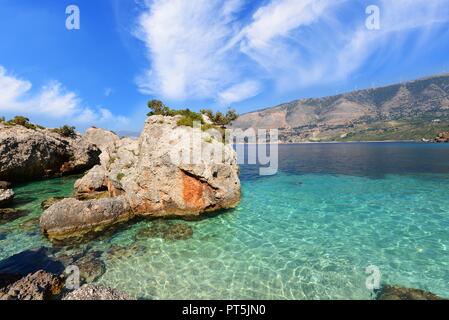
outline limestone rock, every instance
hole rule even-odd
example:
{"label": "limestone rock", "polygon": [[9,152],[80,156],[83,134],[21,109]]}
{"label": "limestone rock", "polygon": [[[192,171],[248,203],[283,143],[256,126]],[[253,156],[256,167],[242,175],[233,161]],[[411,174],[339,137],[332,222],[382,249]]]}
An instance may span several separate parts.
{"label": "limestone rock", "polygon": [[75,189],[77,193],[88,193],[94,191],[98,191],[107,190],[106,177],[106,172],[102,166],[96,165],[85,175],[80,179],[75,182]]}
{"label": "limestone rock", "polygon": [[48,199],[43,201],[41,204],[41,208],[45,210],[52,206],[54,204],[66,198],[62,197],[52,197]]}
{"label": "limestone rock", "polygon": [[10,189],[11,189],[11,183],[4,181],[0,181],[0,190],[3,189],[3,190]]}
{"label": "limestone rock", "polygon": [[0,180],[4,180],[13,182],[22,181],[28,181],[74,173],[82,172],[89,169],[99,162],[99,156],[101,152],[97,147],[78,134],[71,137],[65,137],[49,129],[29,129],[19,125],[11,126],[0,125]]}
{"label": "limestone rock", "polygon": [[[191,127],[177,126],[178,117],[151,116],[147,120],[139,140],[123,139],[117,144],[117,149],[109,153],[109,162],[101,162],[106,172],[107,187],[111,196],[124,195],[128,200],[134,212],[141,216],[161,217],[176,216],[186,217],[197,216],[206,212],[235,207],[240,202],[240,190],[239,169],[237,163],[236,154],[232,147],[217,141],[214,135],[204,132],[202,137],[194,143],[190,143],[194,134]],[[190,153],[195,154],[201,153],[204,157],[193,163],[177,158],[177,149],[181,155]],[[206,156],[215,154],[215,158]]]}
{"label": "limestone rock", "polygon": [[72,198],[65,199],[53,205],[42,214],[40,221],[41,230],[51,239],[59,240],[65,238],[84,234],[93,231],[97,231],[114,224],[125,221],[133,217],[127,200],[121,197],[115,198],[108,198],[97,200],[80,201]]}
{"label": "limestone rock", "polygon": [[377,293],[376,299],[379,300],[443,300],[443,298],[439,297],[433,293],[418,289],[406,288],[401,287],[397,286],[384,285]]}
{"label": "limestone rock", "polygon": [[15,194],[12,189],[0,189],[0,207],[3,207],[12,202],[13,198],[14,198]]}
{"label": "limestone rock", "polygon": [[41,270],[28,275],[5,288],[0,290],[0,300],[46,300],[60,293],[63,286],[63,281],[59,277]]}
{"label": "limestone rock", "polygon": [[78,289],[71,292],[66,295],[62,300],[131,300],[131,298],[126,294],[110,288],[104,287],[99,285],[85,284]]}

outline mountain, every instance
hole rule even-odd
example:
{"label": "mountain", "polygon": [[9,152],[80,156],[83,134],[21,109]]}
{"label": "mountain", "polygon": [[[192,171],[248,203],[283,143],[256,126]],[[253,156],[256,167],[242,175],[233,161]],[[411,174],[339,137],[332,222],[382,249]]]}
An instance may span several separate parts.
{"label": "mountain", "polygon": [[449,130],[449,74],[444,74],[399,84],[376,88],[356,91],[322,98],[302,99],[242,115],[233,123],[233,127],[245,129],[250,128],[279,129],[279,137],[282,142],[331,141],[419,140],[423,138],[430,139],[435,138],[438,133]]}

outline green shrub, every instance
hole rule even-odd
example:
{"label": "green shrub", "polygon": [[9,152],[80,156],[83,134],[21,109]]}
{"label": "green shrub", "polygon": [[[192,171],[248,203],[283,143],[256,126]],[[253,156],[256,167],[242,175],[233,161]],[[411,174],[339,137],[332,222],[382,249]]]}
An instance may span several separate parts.
{"label": "green shrub", "polygon": [[76,136],[75,127],[66,125],[63,126],[59,128],[53,129],[52,131],[57,133],[61,135],[61,136],[68,137],[72,137]]}
{"label": "green shrub", "polygon": [[29,119],[23,116],[15,116],[14,118],[6,122],[6,124],[11,125],[13,126],[18,125],[31,129],[35,130],[37,128],[44,128],[44,127],[32,124]]}
{"label": "green shrub", "polygon": [[118,181],[121,181],[125,176],[125,174],[123,173],[118,173],[116,177]]}
{"label": "green shrub", "polygon": [[5,123],[6,121],[4,116],[0,117],[0,123]]}

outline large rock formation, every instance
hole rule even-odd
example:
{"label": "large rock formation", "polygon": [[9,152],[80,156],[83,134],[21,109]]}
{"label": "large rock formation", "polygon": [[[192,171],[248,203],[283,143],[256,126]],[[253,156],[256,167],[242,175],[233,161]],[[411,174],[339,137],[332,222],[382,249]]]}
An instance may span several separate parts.
{"label": "large rock formation", "polygon": [[13,182],[26,181],[51,177],[74,173],[82,172],[91,168],[99,162],[100,149],[80,135],[76,134],[70,137],[66,137],[50,129],[31,129],[18,125],[11,126],[0,123],[0,180],[4,180]]}
{"label": "large rock formation", "polygon": [[[136,140],[128,138],[120,139],[110,136],[101,145],[101,165],[93,168],[81,179],[75,183],[76,193],[81,194],[106,190],[113,199],[92,200],[86,203],[74,200],[64,200],[47,209],[41,217],[41,228],[51,238],[61,238],[91,230],[99,225],[107,225],[136,216],[155,217],[180,217],[187,218],[196,217],[206,212],[235,207],[240,202],[240,182],[236,154],[232,147],[221,142],[221,134],[217,132],[204,132],[176,124],[180,117],[153,116],[148,118],[140,137]],[[91,139],[92,143],[103,136]],[[114,213],[110,213],[113,202]]]}

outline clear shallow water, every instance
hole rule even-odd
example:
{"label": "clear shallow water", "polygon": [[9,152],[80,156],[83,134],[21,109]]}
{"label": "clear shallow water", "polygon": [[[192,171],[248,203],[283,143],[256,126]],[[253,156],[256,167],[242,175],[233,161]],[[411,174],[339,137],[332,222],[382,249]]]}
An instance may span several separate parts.
{"label": "clear shallow water", "polygon": [[[97,282],[128,292],[135,297],[154,299],[371,299],[371,292],[365,288],[365,268],[370,265],[377,265],[382,273],[382,282],[428,290],[445,297],[449,297],[449,156],[449,147],[441,145],[405,144],[323,144],[280,146],[280,173],[271,177],[258,177],[256,167],[242,166],[243,201],[238,208],[209,219],[193,222],[181,222],[193,228],[193,237],[186,240],[167,240],[160,238],[135,238],[139,231],[159,222],[144,221],[136,222],[107,239],[93,241],[88,245],[89,250],[101,250],[108,270]],[[17,188],[18,200],[25,202],[19,206],[33,211],[25,217],[1,226],[0,259],[29,248],[51,245],[33,227],[25,232],[23,222],[40,215],[40,202],[50,196],[71,194],[74,178],[31,183]],[[117,246],[129,248],[116,255],[107,254],[108,250]]]}

